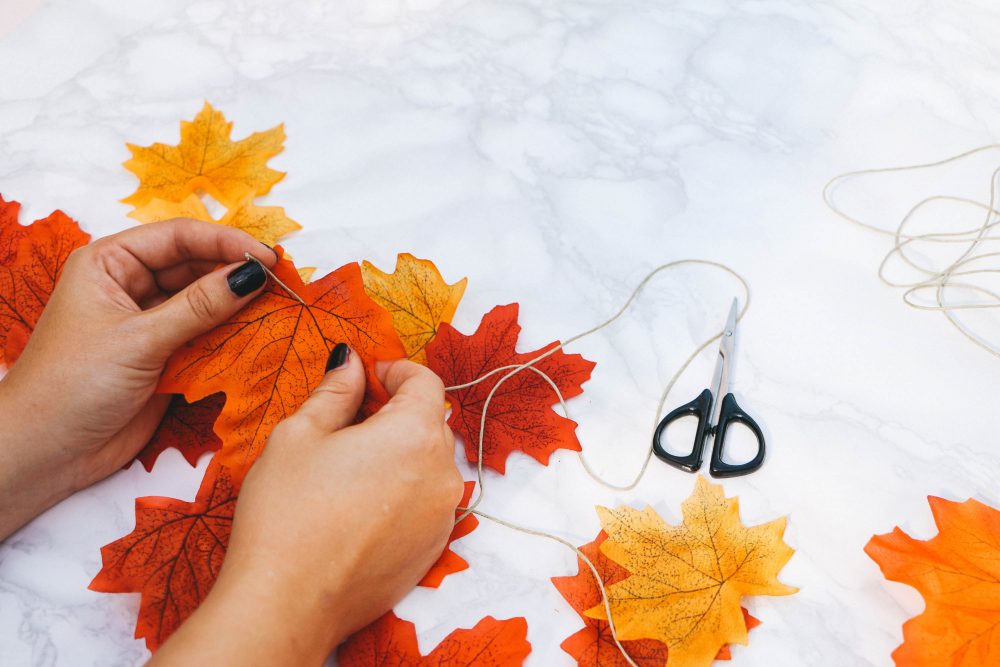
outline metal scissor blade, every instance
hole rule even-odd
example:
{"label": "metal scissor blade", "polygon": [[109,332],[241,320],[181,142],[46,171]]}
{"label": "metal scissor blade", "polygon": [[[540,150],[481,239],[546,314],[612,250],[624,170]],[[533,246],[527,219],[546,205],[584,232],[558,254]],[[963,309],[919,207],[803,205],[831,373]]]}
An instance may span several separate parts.
{"label": "metal scissor blade", "polygon": [[713,402],[711,414],[711,426],[717,425],[721,410],[722,400],[725,394],[728,393],[730,369],[729,362],[733,354],[735,343],[735,336],[738,312],[738,299],[734,298],[720,339],[719,354],[711,386],[713,395]]}

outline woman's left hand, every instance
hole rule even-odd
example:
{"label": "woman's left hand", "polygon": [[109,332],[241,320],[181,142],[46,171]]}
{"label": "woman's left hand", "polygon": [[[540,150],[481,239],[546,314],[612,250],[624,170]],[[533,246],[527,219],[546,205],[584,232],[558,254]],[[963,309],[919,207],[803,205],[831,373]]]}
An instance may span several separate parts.
{"label": "woman's left hand", "polygon": [[179,346],[228,319],[257,294],[266,282],[266,274],[256,262],[246,262],[246,252],[270,267],[277,261],[274,252],[240,230],[206,222],[175,220],[132,228],[74,251],[66,263],[57,285],[22,355],[0,384],[0,539],[66,495],[109,475],[131,460],[148,440],[165,411],[169,396],[153,395],[166,361]]}

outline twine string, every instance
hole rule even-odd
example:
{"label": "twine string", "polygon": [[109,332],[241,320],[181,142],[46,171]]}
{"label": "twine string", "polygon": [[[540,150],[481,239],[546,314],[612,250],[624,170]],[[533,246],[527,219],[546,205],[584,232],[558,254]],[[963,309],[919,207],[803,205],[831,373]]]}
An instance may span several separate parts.
{"label": "twine string", "polygon": [[[993,230],[1000,222],[1000,211],[997,207],[999,167],[993,170],[989,179],[988,198],[986,202],[964,197],[939,194],[924,197],[909,208],[894,228],[886,228],[850,215],[834,203],[833,194],[837,187],[848,180],[861,177],[918,171],[946,166],[979,154],[1000,149],[1000,144],[987,144],[934,162],[890,167],[855,170],[836,175],[827,182],[822,191],[824,203],[834,214],[855,225],[892,238],[893,244],[879,264],[877,275],[880,281],[888,286],[903,289],[902,300],[908,306],[915,309],[941,312],[951,325],[971,341],[994,356],[1000,357],[1000,349],[979,336],[956,318],[956,311],[1000,308],[1000,294],[971,280],[978,276],[1000,273],[1000,268],[992,268],[988,260],[1000,256],[1000,252],[985,250],[984,245],[1000,240]],[[981,210],[984,217],[978,226],[956,231],[936,231],[912,234],[908,230],[916,215],[929,205],[944,202],[956,209],[970,207]],[[940,267],[922,259],[912,250],[921,244],[965,244],[955,259]],[[921,276],[911,281],[891,279],[888,274],[888,265],[897,259]],[[978,296],[978,301],[954,303],[946,299],[949,288],[964,290]],[[919,297],[928,292],[932,293],[932,303],[920,302]]]}

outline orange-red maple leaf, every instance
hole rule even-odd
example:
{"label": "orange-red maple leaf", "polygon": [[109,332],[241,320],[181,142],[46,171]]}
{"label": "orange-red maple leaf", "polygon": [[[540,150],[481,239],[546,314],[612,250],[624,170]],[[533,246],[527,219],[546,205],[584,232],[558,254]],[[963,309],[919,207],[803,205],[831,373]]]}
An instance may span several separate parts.
{"label": "orange-red maple leaf", "polygon": [[915,540],[897,527],[891,533],[874,536],[865,547],[865,551],[879,566],[887,579],[910,585],[918,590],[926,603],[925,611],[903,624],[904,641],[891,655],[897,667],[975,667],[1000,664],[1000,511],[973,499],[961,503],[930,496],[929,502],[939,533],[927,541]]}
{"label": "orange-red maple leaf", "polygon": [[230,535],[239,485],[227,470],[212,460],[195,499],[192,503],[158,496],[136,499],[136,528],[128,535],[101,548],[103,567],[90,584],[90,589],[101,592],[140,592],[141,598],[135,638],[144,638],[149,649],[154,652],[196,608],[209,592],[221,568]]}
{"label": "orange-red maple leaf", "polygon": [[532,648],[526,639],[527,625],[525,619],[520,617],[504,620],[497,620],[488,616],[479,621],[473,629],[458,629],[451,633],[426,656],[420,655],[414,624],[396,617],[391,611],[354,635],[338,649],[338,664],[342,667],[513,667],[521,665]]}
{"label": "orange-red maple leaf", "polygon": [[225,403],[225,395],[220,392],[206,397],[193,403],[188,403],[182,395],[174,395],[158,427],[149,441],[136,457],[147,471],[151,471],[156,460],[162,452],[171,447],[178,449],[191,466],[196,466],[199,459],[203,454],[216,451],[221,445],[221,441],[212,428]]}
{"label": "orange-red maple leaf", "polygon": [[4,201],[0,196],[0,363],[13,364],[22,352],[53,290],[65,263],[71,252],[89,242],[89,235],[81,231],[77,223],[58,210],[26,227],[18,223],[19,203]]}
{"label": "orange-red maple leaf", "polygon": [[392,326],[391,316],[366,295],[358,265],[352,263],[305,285],[291,262],[282,258],[273,269],[276,276],[305,302],[305,306],[278,284],[269,284],[262,294],[222,325],[188,343],[171,357],[163,374],[158,391],[183,394],[190,403],[213,393],[223,391],[227,399],[214,428],[223,445],[215,457],[241,480],[262,449],[274,425],[293,413],[307,398],[323,377],[329,352],[339,341],[349,344],[365,366],[368,377],[367,412],[371,412],[387,398],[374,373],[374,361],[405,357],[405,351]]}
{"label": "orange-red maple leaf", "polygon": [[[580,667],[626,667],[628,663],[616,644],[606,621],[594,619],[583,614],[586,610],[602,603],[601,592],[591,570],[582,559],[578,559],[578,573],[573,576],[553,577],[552,582],[560,593],[585,622],[585,627],[563,641],[561,647],[576,660]],[[579,548],[596,569],[606,587],[619,582],[630,576],[628,570],[612,560],[600,550],[600,546],[609,536],[602,530],[596,540]],[[667,663],[668,647],[660,641],[653,639],[640,639],[621,641],[630,658],[640,667],[662,667]],[[742,608],[748,630],[755,627],[761,623]],[[716,660],[731,660],[730,647],[725,646],[718,653]]]}
{"label": "orange-red maple leaf", "polygon": [[[446,576],[468,568],[468,562],[453,552],[449,547],[453,542],[471,533],[478,525],[478,520],[473,514],[469,514],[456,523],[448,539],[447,546],[441,556],[419,583],[420,586],[437,588]],[[466,507],[470,501],[475,487],[475,482],[467,481],[462,499],[459,506]],[[456,518],[462,514],[462,510],[456,510]]]}
{"label": "orange-red maple leaf", "polygon": [[[575,433],[576,422],[557,414],[551,407],[559,400],[547,381],[536,372],[525,370],[508,379],[496,392],[488,408],[483,445],[483,464],[503,474],[508,455],[514,451],[524,452],[545,465],[554,450],[561,448],[577,451],[581,449]],[[515,349],[520,329],[517,319],[518,304],[497,307],[484,316],[476,332],[467,337],[446,323],[441,323],[437,336],[427,346],[428,364],[448,386],[465,384],[501,367],[522,364],[553,348],[558,343],[552,343],[535,352],[517,353]],[[469,461],[477,462],[482,408],[489,393],[506,373],[501,371],[476,385],[447,392],[453,409],[447,423],[462,437]],[[595,364],[576,354],[566,354],[560,349],[532,366],[550,376],[566,399],[579,395]]]}

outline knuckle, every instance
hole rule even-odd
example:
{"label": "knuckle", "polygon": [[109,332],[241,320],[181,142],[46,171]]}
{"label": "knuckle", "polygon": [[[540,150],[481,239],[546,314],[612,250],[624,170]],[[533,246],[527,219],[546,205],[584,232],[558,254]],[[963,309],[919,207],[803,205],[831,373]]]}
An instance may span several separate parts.
{"label": "knuckle", "polygon": [[354,385],[338,377],[328,377],[322,382],[316,388],[313,392],[313,396],[318,396],[324,398],[330,398],[338,400],[347,397],[352,397],[355,391]]}
{"label": "knuckle", "polygon": [[209,321],[213,321],[216,315],[217,309],[212,299],[203,285],[199,282],[195,282],[184,292],[189,307],[191,311],[198,320]]}

